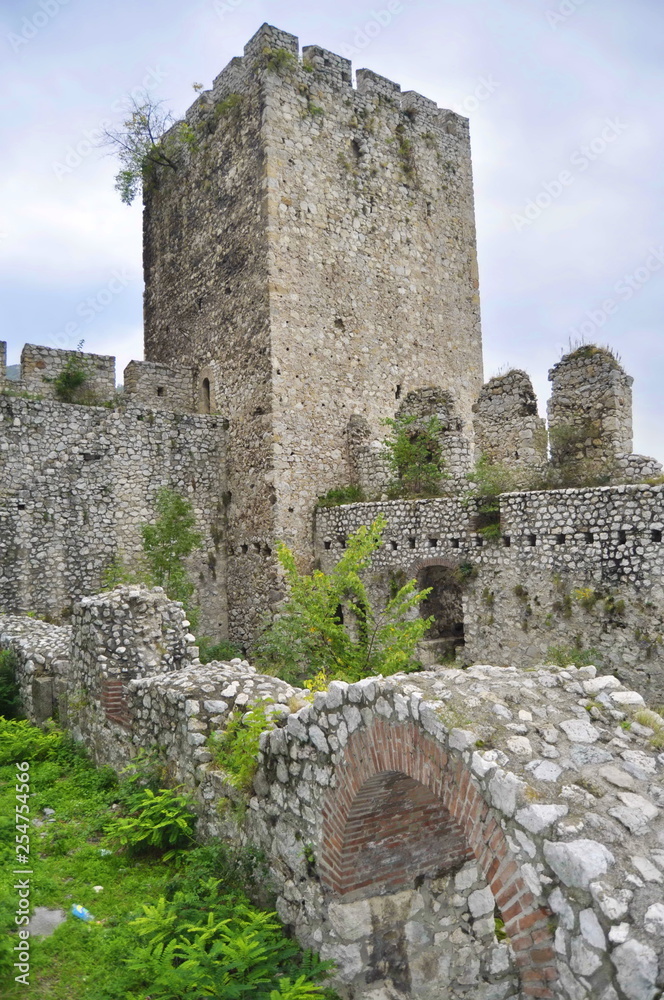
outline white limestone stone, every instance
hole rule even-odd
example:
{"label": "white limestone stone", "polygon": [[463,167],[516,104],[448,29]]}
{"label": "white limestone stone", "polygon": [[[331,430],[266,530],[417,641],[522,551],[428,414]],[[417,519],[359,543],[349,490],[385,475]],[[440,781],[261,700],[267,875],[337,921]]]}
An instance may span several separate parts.
{"label": "white limestone stone", "polygon": [[603,844],[587,839],[580,839],[566,843],[544,842],[544,853],[546,860],[563,883],[568,886],[587,889],[593,880],[606,873],[615,860],[613,855]]}

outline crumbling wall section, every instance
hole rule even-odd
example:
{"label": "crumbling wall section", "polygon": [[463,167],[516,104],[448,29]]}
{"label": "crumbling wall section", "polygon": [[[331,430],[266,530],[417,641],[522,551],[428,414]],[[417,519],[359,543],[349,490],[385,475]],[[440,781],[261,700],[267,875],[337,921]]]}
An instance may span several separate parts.
{"label": "crumbling wall section", "polygon": [[[157,591],[124,588],[86,601],[74,619],[71,666],[62,679],[76,688],[83,679],[89,696],[110,673],[148,672],[126,684],[127,717],[120,726],[100,698],[91,698],[83,738],[99,762],[119,767],[141,747],[162,746],[172,782],[181,782],[197,801],[201,835],[249,840],[265,850],[271,866],[279,915],[302,943],[335,962],[334,985],[345,1000],[376,1000],[376,994],[421,1000],[512,997],[541,998],[597,997],[601,1000],[654,1000],[664,986],[662,881],[664,877],[664,759],[641,715],[643,697],[591,666],[578,669],[479,666],[333,684],[312,698],[274,678],[260,677],[245,661],[197,666],[180,609]],[[273,719],[260,739],[257,770],[246,811],[231,808],[245,801],[213,759],[206,742],[209,733],[223,729],[232,711],[272,699]],[[22,629],[7,619],[0,621],[1,644],[16,649],[23,672],[45,642],[43,626],[28,619]],[[664,728],[664,719],[651,713],[651,723]]]}
{"label": "crumbling wall section", "polygon": [[198,412],[200,408],[194,400],[194,387],[195,369],[183,366],[175,366],[143,361],[131,361],[124,370],[124,394],[137,404],[148,406],[155,409],[164,409],[184,413]]}
{"label": "crumbling wall section", "polygon": [[172,413],[130,404],[113,408],[67,404],[51,400],[36,401],[3,394],[0,398],[0,608],[6,612],[37,612],[58,621],[66,620],[75,599],[100,590],[107,567],[117,558],[131,565],[142,553],[141,526],[154,520],[156,495],[161,487],[172,488],[192,503],[204,544],[190,559],[190,570],[195,581],[199,603],[204,610],[202,626],[209,635],[224,634],[226,627],[223,508],[220,501],[225,489],[224,436],[219,417]]}
{"label": "crumbling wall section", "polygon": [[511,370],[505,374],[494,377],[485,384],[474,406],[475,451],[477,457],[484,456],[490,461],[525,471],[542,471],[547,463],[548,438],[544,420],[538,415],[537,400],[529,376],[521,370]]}
{"label": "crumbling wall section", "polygon": [[664,488],[660,486],[627,486],[505,494],[500,499],[500,533],[493,540],[478,530],[473,505],[452,498],[366,503],[321,509],[316,512],[316,550],[325,571],[337,561],[351,532],[382,514],[388,520],[382,545],[374,555],[367,576],[375,600],[387,601],[393,581],[413,578],[427,566],[444,565],[454,572],[463,592],[463,642],[455,653],[462,662],[495,662],[528,667],[554,656],[573,658],[581,654],[613,672],[656,704],[664,702]]}

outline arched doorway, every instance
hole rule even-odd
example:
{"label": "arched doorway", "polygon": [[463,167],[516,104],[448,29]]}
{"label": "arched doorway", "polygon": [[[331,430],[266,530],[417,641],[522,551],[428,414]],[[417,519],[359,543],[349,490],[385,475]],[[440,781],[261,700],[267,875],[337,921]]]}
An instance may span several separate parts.
{"label": "arched doorway", "polygon": [[320,867],[322,881],[332,898],[327,910],[335,933],[358,948],[362,963],[360,978],[354,980],[355,996],[370,998],[373,989],[384,989],[387,996],[434,1000],[471,995],[512,996],[521,991],[524,996],[551,997],[552,950],[546,911],[540,910],[522,877],[502,830],[474,785],[462,758],[447,754],[415,724],[394,725],[377,719],[371,728],[354,733],[345,749],[345,762],[338,772],[336,787],[326,800],[323,816],[323,848]]}
{"label": "arched doorway", "polygon": [[430,593],[420,605],[420,615],[425,618],[432,617],[433,622],[422,645],[426,661],[431,663],[446,659],[453,659],[457,648],[464,645],[464,619],[462,590],[454,567],[439,563],[432,563],[420,567],[417,576],[419,589],[430,589]]}

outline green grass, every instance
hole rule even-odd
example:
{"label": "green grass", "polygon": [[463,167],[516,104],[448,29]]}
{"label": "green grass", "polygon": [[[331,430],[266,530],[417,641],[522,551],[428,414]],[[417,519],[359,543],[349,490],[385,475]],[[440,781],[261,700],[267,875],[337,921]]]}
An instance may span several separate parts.
{"label": "green grass", "polygon": [[[137,857],[115,849],[110,855],[104,831],[136,792],[136,784],[119,783],[110,768],[96,769],[65,736],[54,751],[55,733],[45,734],[31,726],[36,736],[26,743],[24,722],[18,731],[17,749],[26,746],[33,759],[30,769],[30,818],[42,824],[31,828],[31,905],[64,909],[68,919],[47,939],[31,938],[30,988],[14,982],[15,971],[7,967],[7,940],[12,945],[17,895],[13,887],[15,765],[0,765],[0,995],[4,999],[75,1000],[176,1000],[208,995],[243,1000],[246,990],[222,987],[211,993],[179,987],[180,970],[149,955],[154,942],[134,921],[145,916],[144,906],[157,908],[161,897],[167,910],[179,913],[184,906],[203,924],[211,911],[217,920],[229,917],[231,953],[237,940],[268,921],[267,913],[251,904],[247,892],[262,891],[261,902],[270,908],[271,900],[265,894],[266,866],[258,853],[221,844],[180,851],[169,861],[159,852]],[[251,987],[257,1000],[267,996],[280,983],[303,976],[310,993],[294,990],[292,999],[333,997],[317,983],[328,973],[315,957],[303,954],[273,922],[272,929],[261,931],[272,959],[263,985]],[[93,914],[96,923],[85,923],[70,915],[72,904],[81,904]],[[0,719],[0,732],[8,742],[17,725]],[[258,960],[246,973],[247,982],[263,968]],[[45,744],[53,759],[39,760]],[[232,952],[229,983],[236,980]],[[43,812],[45,807],[55,810],[50,822]],[[212,974],[218,975],[218,964],[211,963]],[[152,988],[160,976],[166,984]],[[183,924],[174,928],[181,936]]]}

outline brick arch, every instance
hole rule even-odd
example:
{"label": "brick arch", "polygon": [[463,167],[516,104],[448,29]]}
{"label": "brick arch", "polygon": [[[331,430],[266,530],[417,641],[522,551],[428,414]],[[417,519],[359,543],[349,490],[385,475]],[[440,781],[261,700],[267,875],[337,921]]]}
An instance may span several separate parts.
{"label": "brick arch", "polygon": [[[549,985],[556,978],[555,957],[548,910],[540,906],[526,884],[497,819],[477,787],[460,755],[449,754],[414,722],[392,723],[377,718],[369,728],[356,731],[346,745],[343,761],[336,770],[336,786],[328,793],[323,810],[322,845],[320,868],[322,883],[335,895],[352,899],[374,888],[377,892],[394,891],[408,883],[412,884],[416,875],[454,868],[471,856],[478,861],[498,905],[512,946],[524,996],[543,998],[554,997]],[[389,871],[391,860],[398,867],[402,836],[409,854],[403,878]]]}

